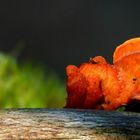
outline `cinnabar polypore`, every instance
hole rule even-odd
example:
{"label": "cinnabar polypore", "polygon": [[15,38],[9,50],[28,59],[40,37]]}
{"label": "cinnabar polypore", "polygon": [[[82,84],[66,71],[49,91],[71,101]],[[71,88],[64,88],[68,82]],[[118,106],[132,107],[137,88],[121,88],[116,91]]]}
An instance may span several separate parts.
{"label": "cinnabar polypore", "polygon": [[96,109],[113,110],[119,108],[120,106],[128,104],[132,99],[140,100],[140,38],[136,38],[128,40],[121,45],[117,47],[114,53],[113,58],[113,65],[109,64],[102,56],[98,56],[90,59],[90,61],[82,64],[78,67],[77,67],[73,65],[69,65],[66,67],[67,81],[67,87],[66,85],[68,97],[67,95],[66,109],[67,108],[81,108]]}

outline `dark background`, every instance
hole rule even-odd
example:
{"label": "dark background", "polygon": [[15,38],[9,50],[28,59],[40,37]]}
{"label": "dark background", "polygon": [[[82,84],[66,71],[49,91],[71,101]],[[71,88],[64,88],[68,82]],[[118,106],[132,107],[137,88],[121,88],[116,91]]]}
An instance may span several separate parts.
{"label": "dark background", "polygon": [[66,65],[71,64],[79,64],[93,56],[100,55],[104,56],[108,61],[112,62],[112,55],[115,48],[117,46],[126,40],[130,38],[136,37],[140,35],[140,2],[135,0],[134,1],[130,0],[87,0],[4,0],[0,2],[0,51],[11,52],[17,46],[24,46],[18,57],[19,61],[27,60],[31,60],[36,63],[40,63],[48,66],[53,69],[64,79]]}

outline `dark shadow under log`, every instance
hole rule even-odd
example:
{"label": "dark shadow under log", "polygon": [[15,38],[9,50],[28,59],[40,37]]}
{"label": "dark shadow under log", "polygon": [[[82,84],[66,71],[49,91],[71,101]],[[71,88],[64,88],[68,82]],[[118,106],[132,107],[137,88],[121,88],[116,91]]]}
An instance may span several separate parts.
{"label": "dark shadow under log", "polygon": [[131,139],[136,140],[140,139],[140,113],[120,112],[111,111],[113,112],[106,111],[84,110],[61,109],[5,109],[1,109],[0,114],[0,139],[56,139],[68,139],[101,140],[129,140]]}

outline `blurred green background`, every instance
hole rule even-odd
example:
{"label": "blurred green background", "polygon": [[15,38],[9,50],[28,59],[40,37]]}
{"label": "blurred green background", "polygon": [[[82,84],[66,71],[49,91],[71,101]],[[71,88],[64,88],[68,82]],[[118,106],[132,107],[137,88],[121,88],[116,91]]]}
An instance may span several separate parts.
{"label": "blurred green background", "polygon": [[66,94],[64,81],[62,81],[54,71],[45,68],[45,72],[43,66],[38,66],[34,65],[30,62],[23,62],[25,63],[19,65],[16,59],[13,55],[8,54],[0,53],[0,108],[60,108],[64,106],[65,104]]}

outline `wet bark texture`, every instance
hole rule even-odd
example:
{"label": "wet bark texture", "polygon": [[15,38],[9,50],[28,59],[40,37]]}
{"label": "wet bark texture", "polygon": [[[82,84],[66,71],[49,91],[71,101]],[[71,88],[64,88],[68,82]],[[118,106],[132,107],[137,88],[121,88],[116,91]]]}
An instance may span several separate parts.
{"label": "wet bark texture", "polygon": [[131,139],[136,140],[140,140],[140,114],[138,113],[115,112],[115,111],[110,112],[106,111],[84,110],[61,109],[4,109],[0,111],[0,139],[71,139],[98,140],[129,140]]}

